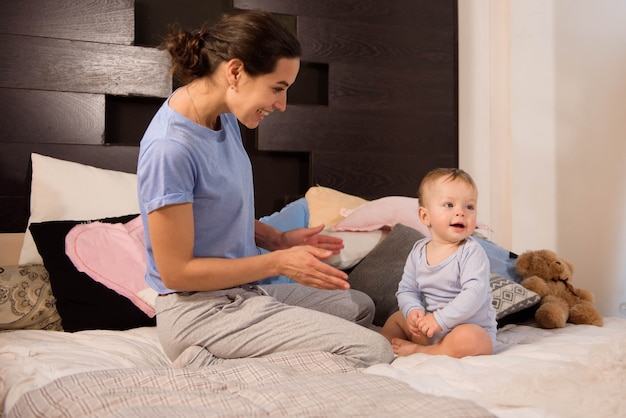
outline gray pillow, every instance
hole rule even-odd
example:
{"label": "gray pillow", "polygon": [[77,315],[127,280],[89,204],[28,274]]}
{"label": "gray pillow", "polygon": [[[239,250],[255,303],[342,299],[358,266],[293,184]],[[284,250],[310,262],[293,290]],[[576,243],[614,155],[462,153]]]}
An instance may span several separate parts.
{"label": "gray pillow", "polygon": [[[349,280],[352,289],[359,290],[369,295],[374,301],[376,308],[373,324],[377,326],[383,326],[388,317],[398,310],[397,299],[395,295],[404,270],[407,258],[415,242],[425,237],[415,229],[397,223],[388,236],[375,247],[349,274]],[[525,321],[533,316],[540,299],[539,295],[526,289],[514,281],[493,272],[489,282],[492,290],[493,304],[497,314],[498,327],[511,323],[517,323]]]}
{"label": "gray pillow", "polygon": [[376,308],[373,324],[377,326],[383,326],[388,317],[399,309],[395,294],[402,276],[407,257],[416,241],[421,240],[425,236],[413,228],[400,224],[396,224],[390,233],[349,273],[349,282],[352,289],[359,290],[369,295],[374,301]]}

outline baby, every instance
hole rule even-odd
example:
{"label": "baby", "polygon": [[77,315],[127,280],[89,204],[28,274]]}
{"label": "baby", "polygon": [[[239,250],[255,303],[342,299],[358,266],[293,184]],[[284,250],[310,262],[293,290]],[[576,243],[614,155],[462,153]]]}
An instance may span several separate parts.
{"label": "baby", "polygon": [[407,259],[397,293],[399,311],[390,316],[380,331],[390,342],[395,353],[402,356],[414,353],[443,354],[458,358],[493,353],[497,326],[495,310],[492,305],[489,261],[485,252],[478,242],[471,236],[476,227],[477,187],[469,174],[459,169],[437,168],[428,173],[421,182],[418,192],[420,203],[418,217],[429,229],[431,236],[417,241]]}

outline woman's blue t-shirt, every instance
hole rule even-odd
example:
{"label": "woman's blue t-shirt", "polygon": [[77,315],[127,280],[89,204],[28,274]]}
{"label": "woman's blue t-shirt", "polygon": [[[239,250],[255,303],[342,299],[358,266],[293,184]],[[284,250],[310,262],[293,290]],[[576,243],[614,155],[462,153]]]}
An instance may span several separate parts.
{"label": "woman's blue t-shirt", "polygon": [[170,108],[167,100],[153,118],[141,141],[137,173],[140,212],[143,220],[147,254],[147,267],[146,280],[150,287],[162,294],[177,291],[164,286],[155,265],[147,220],[148,213],[168,205],[192,202],[194,221],[194,257],[240,258],[260,254],[254,239],[254,198],[252,170],[249,158],[244,148],[237,120],[233,114],[221,114],[221,130],[215,131],[197,124]]}

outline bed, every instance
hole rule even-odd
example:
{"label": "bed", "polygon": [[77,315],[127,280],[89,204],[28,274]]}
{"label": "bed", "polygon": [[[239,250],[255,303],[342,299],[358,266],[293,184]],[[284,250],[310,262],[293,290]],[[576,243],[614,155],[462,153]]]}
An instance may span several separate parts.
{"label": "bed", "polygon": [[[603,327],[568,324],[565,328],[553,330],[540,329],[532,319],[539,297],[521,286],[514,270],[515,255],[488,239],[486,233],[477,236],[489,255],[492,269],[491,285],[499,323],[495,355],[457,359],[417,354],[358,370],[339,357],[324,352],[286,353],[264,358],[238,360],[200,369],[173,368],[159,345],[152,306],[155,295],[145,285],[142,276],[143,257],[141,225],[137,217],[135,176],[33,153],[29,231],[19,240],[3,236],[4,259],[0,272],[0,407],[4,417],[59,416],[342,416],[525,417],[626,416],[626,318],[607,317]],[[377,304],[374,332],[396,308],[394,294],[409,246],[426,232],[411,216],[417,199],[397,195],[370,200],[322,186],[314,186],[301,198],[262,220],[280,228],[323,222],[331,227],[325,232],[343,237],[347,248],[328,262],[349,272],[352,287],[369,293]],[[20,254],[12,263],[7,254]]]}

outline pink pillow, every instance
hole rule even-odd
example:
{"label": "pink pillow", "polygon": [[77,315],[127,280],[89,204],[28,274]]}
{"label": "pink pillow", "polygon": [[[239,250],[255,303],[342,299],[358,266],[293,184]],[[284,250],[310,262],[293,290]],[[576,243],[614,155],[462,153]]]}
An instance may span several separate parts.
{"label": "pink pillow", "polygon": [[367,203],[352,210],[341,209],[341,213],[345,218],[332,228],[337,231],[370,231],[383,228],[390,229],[398,223],[414,228],[426,236],[430,236],[429,230],[420,220],[418,215],[419,203],[418,198],[414,198],[401,196],[388,196]]}
{"label": "pink pillow", "polygon": [[66,235],[66,253],[77,269],[85,273],[95,280],[129,299],[150,317],[155,317],[154,302],[157,293],[147,285],[144,278],[146,266],[145,243],[141,218],[139,216],[125,224],[118,223],[114,224],[95,222],[77,225]]}
{"label": "pink pillow", "polygon": [[[341,209],[340,214],[346,217],[334,226],[331,230],[340,231],[370,231],[380,229],[391,229],[398,223],[414,228],[426,237],[431,236],[428,227],[421,222],[418,215],[419,205],[419,199],[415,198],[400,196],[388,196],[367,203],[354,209]],[[489,226],[483,223],[477,222],[477,229],[483,229],[490,230]]]}

